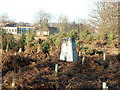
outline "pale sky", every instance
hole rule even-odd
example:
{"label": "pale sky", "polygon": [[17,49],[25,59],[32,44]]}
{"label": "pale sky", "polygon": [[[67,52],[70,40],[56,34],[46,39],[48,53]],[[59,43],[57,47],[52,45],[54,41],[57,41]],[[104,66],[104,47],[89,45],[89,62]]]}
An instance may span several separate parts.
{"label": "pale sky", "polygon": [[30,22],[30,23],[34,21],[34,19],[35,15],[38,11],[43,10],[46,12],[50,13],[54,16],[57,17],[62,14],[62,15],[66,15],[70,20],[73,20],[77,18],[87,19],[89,15],[90,10],[92,7],[92,2],[95,0],[0,0],[0,14],[8,13],[8,14],[10,17],[11,18],[18,22],[19,21]]}

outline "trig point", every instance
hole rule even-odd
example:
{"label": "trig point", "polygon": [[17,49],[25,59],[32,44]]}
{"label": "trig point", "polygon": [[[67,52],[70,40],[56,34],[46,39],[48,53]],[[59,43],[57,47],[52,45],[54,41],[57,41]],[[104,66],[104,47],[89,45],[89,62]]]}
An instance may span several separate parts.
{"label": "trig point", "polygon": [[67,61],[78,61],[78,60],[76,52],[76,46],[75,39],[70,37],[66,38],[63,38],[62,43],[60,56],[60,60]]}

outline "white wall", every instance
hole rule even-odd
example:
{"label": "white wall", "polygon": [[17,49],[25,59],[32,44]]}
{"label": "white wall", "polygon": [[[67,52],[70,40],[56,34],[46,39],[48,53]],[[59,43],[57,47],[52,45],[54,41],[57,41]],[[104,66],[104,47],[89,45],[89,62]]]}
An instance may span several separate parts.
{"label": "white wall", "polygon": [[5,29],[6,33],[17,34],[17,27],[3,27],[1,28]]}
{"label": "white wall", "polygon": [[49,35],[49,31],[44,31],[44,35]]}

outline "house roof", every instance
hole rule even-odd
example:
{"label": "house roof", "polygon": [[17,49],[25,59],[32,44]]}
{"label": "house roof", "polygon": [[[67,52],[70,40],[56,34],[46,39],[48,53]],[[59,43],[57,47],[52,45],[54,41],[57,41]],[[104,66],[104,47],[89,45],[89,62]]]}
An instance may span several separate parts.
{"label": "house roof", "polygon": [[16,23],[9,23],[4,26],[6,27],[16,27]]}

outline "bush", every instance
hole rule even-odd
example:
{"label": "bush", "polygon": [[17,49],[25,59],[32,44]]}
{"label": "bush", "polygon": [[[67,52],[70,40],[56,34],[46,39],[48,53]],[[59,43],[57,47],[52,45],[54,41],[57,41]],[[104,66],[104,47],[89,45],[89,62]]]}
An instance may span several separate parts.
{"label": "bush", "polygon": [[17,44],[16,45],[16,41],[13,36],[14,35],[4,32],[4,29],[2,32],[2,48],[3,50],[8,49],[9,50],[10,49],[14,49],[15,48]]}
{"label": "bush", "polygon": [[80,34],[80,38],[81,40],[85,40],[86,39],[89,34],[90,36],[90,32],[87,30],[83,31],[81,31]]}
{"label": "bush", "polygon": [[78,37],[78,30],[73,30],[69,33],[68,33],[67,37],[71,37],[77,39]]}
{"label": "bush", "polygon": [[62,38],[67,36],[64,32],[60,32],[54,35],[52,35],[48,37],[48,42],[51,44],[49,45],[55,47],[60,45],[62,41]]}
{"label": "bush", "polygon": [[41,49],[45,54],[50,53],[48,51],[50,50],[48,50],[50,47],[50,45],[48,41],[46,41],[41,44]]}
{"label": "bush", "polygon": [[26,50],[24,51],[29,52],[33,51],[32,50],[31,48],[35,45],[34,44],[33,40],[35,40],[34,37],[35,35],[33,31],[32,31],[28,33],[26,37],[26,44],[25,48]]}
{"label": "bush", "polygon": [[27,45],[26,40],[26,35],[22,34],[21,38],[18,40],[17,44],[17,48],[22,48],[23,52],[25,48],[26,43]]}
{"label": "bush", "polygon": [[83,45],[81,49],[82,52],[85,52],[86,55],[94,55],[95,54],[95,50],[90,48],[86,45]]}
{"label": "bush", "polygon": [[107,37],[108,37],[107,43],[110,44],[113,42],[111,41],[117,38],[117,35],[115,35],[115,32],[110,32]]}

